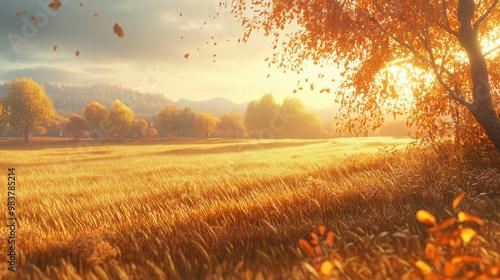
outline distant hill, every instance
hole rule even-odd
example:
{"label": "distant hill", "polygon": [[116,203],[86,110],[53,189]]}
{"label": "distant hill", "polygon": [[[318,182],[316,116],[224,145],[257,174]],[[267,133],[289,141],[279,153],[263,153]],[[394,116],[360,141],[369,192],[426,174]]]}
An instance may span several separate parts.
{"label": "distant hill", "polygon": [[[137,117],[142,118],[152,116],[158,112],[163,106],[173,104],[173,101],[167,98],[163,95],[159,93],[154,94],[150,93],[141,93],[137,91],[119,86],[104,84],[97,84],[89,86],[69,86],[61,85],[43,84],[47,95],[53,100],[54,108],[58,114],[66,117],[70,117],[74,113],[79,115],[83,115],[83,109],[92,102],[96,101],[110,109],[113,101],[117,99],[121,101],[132,108]],[[7,83],[0,86],[0,96],[6,94],[7,90]]]}
{"label": "distant hill", "polygon": [[217,97],[212,99],[201,101],[193,101],[185,99],[181,99],[174,103],[176,105],[181,108],[186,107],[191,107],[198,113],[206,113],[211,114],[217,117],[220,117],[226,113],[233,112],[244,116],[248,103],[248,102],[243,103],[239,104],[224,98]]}

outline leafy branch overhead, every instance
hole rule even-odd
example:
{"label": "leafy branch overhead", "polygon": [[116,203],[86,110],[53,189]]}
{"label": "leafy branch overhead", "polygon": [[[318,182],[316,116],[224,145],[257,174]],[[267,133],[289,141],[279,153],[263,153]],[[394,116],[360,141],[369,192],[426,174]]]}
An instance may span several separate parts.
{"label": "leafy branch overhead", "polygon": [[497,66],[500,11],[497,6],[498,0],[475,1],[471,0],[447,0],[385,1],[372,0],[360,1],[289,0],[251,1],[232,0],[228,4],[224,3],[239,20],[244,30],[243,41],[247,41],[251,34],[259,32],[274,38],[273,47],[277,51],[268,60],[269,64],[301,73],[308,62],[328,68],[320,76],[328,77],[332,65],[340,67],[343,80],[339,89],[335,91],[335,97],[344,110],[338,116],[340,128],[350,131],[365,131],[369,127],[374,129],[381,126],[388,112],[395,116],[409,113],[409,125],[415,125],[420,128],[420,136],[434,136],[438,134],[437,127],[444,130],[465,121],[463,115],[473,117],[482,128],[482,132],[476,133],[476,137],[487,136],[496,147],[500,149],[500,123],[494,108],[498,101],[498,88],[500,71]]}

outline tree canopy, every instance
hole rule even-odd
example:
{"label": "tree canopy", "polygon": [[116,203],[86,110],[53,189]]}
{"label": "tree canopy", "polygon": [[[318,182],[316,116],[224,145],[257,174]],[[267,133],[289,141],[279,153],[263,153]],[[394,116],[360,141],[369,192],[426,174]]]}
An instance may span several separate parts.
{"label": "tree canopy", "polygon": [[227,113],[222,116],[217,124],[217,127],[220,132],[227,136],[233,137],[234,138],[244,136],[246,132],[246,129],[243,123],[243,120],[241,115],[234,113]]}
{"label": "tree canopy", "polygon": [[52,118],[55,114],[52,103],[52,100],[47,96],[43,87],[35,82],[30,78],[17,78],[8,84],[8,94],[2,98],[3,107],[10,113],[5,115],[5,118],[10,130],[24,134],[25,139],[25,143],[28,143],[29,135],[32,132],[40,125],[49,123]]}
{"label": "tree canopy", "polygon": [[[233,0],[226,4],[239,19],[244,29],[243,41],[247,40],[253,31],[261,31],[267,35],[275,37],[274,46],[277,51],[270,60],[268,64],[293,70],[299,73],[303,71],[303,64],[310,62],[323,66],[341,66],[342,84],[334,94],[344,110],[339,115],[341,127],[350,131],[361,130],[368,127],[377,128],[381,126],[386,112],[397,116],[409,111],[409,123],[432,134],[437,129],[453,128],[465,119],[464,114],[472,114],[496,147],[500,148],[500,124],[493,105],[498,103],[498,86],[500,75],[498,45],[500,12],[497,6],[498,0],[475,1],[471,0],[423,0],[401,1],[359,0],[268,0]],[[326,72],[318,78],[329,77]]]}
{"label": "tree canopy", "polygon": [[117,138],[124,137],[122,136],[129,132],[133,125],[134,117],[134,112],[128,107],[119,100],[115,100],[112,105],[112,107],[109,111],[108,117],[114,127]]}
{"label": "tree canopy", "polygon": [[194,132],[199,135],[204,136],[206,140],[213,133],[217,131],[217,125],[218,119],[215,117],[209,114],[205,113],[201,113],[195,117],[194,124]]}

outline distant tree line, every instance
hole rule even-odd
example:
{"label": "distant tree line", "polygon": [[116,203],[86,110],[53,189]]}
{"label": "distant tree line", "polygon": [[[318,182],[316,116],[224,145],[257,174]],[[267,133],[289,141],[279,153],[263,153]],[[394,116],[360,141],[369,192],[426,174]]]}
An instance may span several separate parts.
{"label": "distant tree line", "polygon": [[56,113],[54,102],[45,92],[44,86],[40,85],[28,78],[14,80],[8,84],[7,92],[5,96],[0,97],[0,134],[4,136],[18,136],[23,135],[27,144],[30,135],[42,136],[82,138],[146,138],[174,136],[179,137],[183,136],[188,137],[198,136],[206,139],[212,136],[217,137],[243,138],[247,137],[270,138],[308,138],[329,137],[328,133],[322,129],[321,123],[316,114],[308,111],[298,98],[286,98],[281,105],[277,104],[272,94],[266,94],[259,100],[250,102],[244,117],[235,113],[227,113],[218,118],[206,113],[197,114],[191,107],[180,108],[167,101],[157,112],[154,118],[137,118],[135,111],[116,98],[109,108],[96,101],[92,101],[83,108],[83,114],[74,113],[68,118]]}

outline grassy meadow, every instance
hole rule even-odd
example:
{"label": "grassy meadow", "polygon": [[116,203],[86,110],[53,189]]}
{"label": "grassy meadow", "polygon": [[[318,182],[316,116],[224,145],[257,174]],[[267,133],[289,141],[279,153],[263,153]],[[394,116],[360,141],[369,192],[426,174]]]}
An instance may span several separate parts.
{"label": "grassy meadow", "polygon": [[[451,144],[431,146],[410,144],[410,139],[376,138],[313,140],[232,140],[220,139],[78,140],[33,137],[26,146],[21,139],[0,138],[0,165],[6,182],[8,168],[15,167],[17,179],[16,208],[19,225],[17,233],[18,271],[14,273],[8,271],[5,262],[0,264],[0,277],[7,279],[326,279],[394,279],[423,277],[414,262],[425,259],[435,273],[446,269],[426,259],[426,242],[433,238],[425,230],[428,226],[418,222],[414,216],[418,210],[425,209],[443,221],[455,215],[458,210],[483,218],[485,226],[469,225],[480,235],[467,244],[440,251],[444,260],[450,255],[469,255],[481,258],[483,262],[464,262],[458,270],[471,279],[500,262],[500,161],[497,151],[457,152]],[[299,239],[311,240],[311,232],[317,232],[320,225],[335,235],[333,249],[323,248],[323,253],[307,254],[299,245]],[[319,258],[330,258],[334,267],[331,274],[323,272]],[[454,198],[463,192],[468,193],[455,211],[451,205]],[[7,252],[7,242],[0,242],[1,252]],[[0,236],[8,236],[7,227],[1,227]],[[6,211],[2,211],[2,219],[6,220]],[[5,190],[1,198],[6,201]]]}

